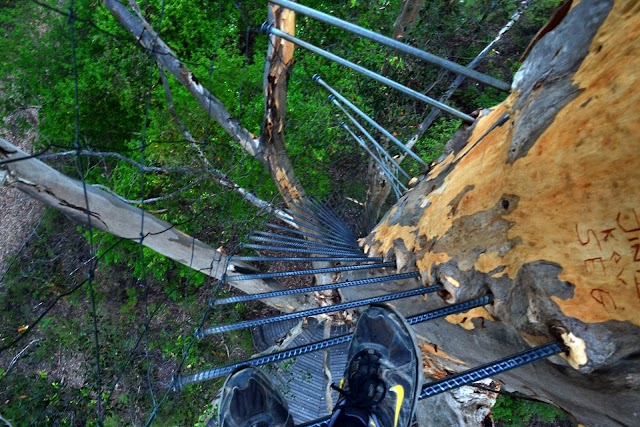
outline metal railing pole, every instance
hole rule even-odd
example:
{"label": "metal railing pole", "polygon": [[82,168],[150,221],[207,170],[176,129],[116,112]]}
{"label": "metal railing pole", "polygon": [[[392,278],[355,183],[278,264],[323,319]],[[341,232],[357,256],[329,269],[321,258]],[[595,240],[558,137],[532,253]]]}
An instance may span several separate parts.
{"label": "metal railing pole", "polygon": [[401,194],[398,185],[402,186],[404,191],[406,191],[406,187],[399,181],[396,182],[397,178],[387,169],[382,160],[375,155],[369,148],[363,140],[359,137],[343,122],[341,125],[349,134],[371,157],[378,165],[382,171],[388,178],[398,199]]}
{"label": "metal railing pole", "polygon": [[239,247],[249,249],[267,250],[277,252],[287,252],[303,254],[325,255],[349,257],[361,257],[365,255],[361,252],[360,253],[353,251],[342,251],[326,249],[307,249],[295,247],[252,244],[242,243]]}
{"label": "metal railing pole", "polygon": [[322,274],[334,272],[357,271],[371,269],[380,269],[390,267],[395,267],[395,262],[385,262],[377,264],[351,265],[346,265],[331,267],[313,269],[276,272],[261,273],[238,275],[227,275],[227,281],[231,282],[247,280],[264,279],[309,275]]}
{"label": "metal railing pole", "polygon": [[490,377],[498,374],[557,354],[565,350],[564,345],[558,342],[552,342],[547,344],[510,356],[458,374],[445,377],[442,379],[429,384],[424,385],[419,396],[420,400]]}
{"label": "metal railing pole", "polygon": [[[332,250],[341,249],[334,246],[317,243],[310,241],[297,242],[284,239],[271,238],[267,237],[259,236],[252,236],[247,237],[251,241],[258,242],[261,244],[263,243],[280,245],[297,248],[313,249]],[[350,250],[344,250],[347,252],[351,252],[360,254],[362,251],[358,249],[351,248]]]}
{"label": "metal railing pole", "polygon": [[287,232],[307,237],[321,241],[327,243],[336,243],[337,246],[344,246],[348,248],[352,248],[354,244],[348,244],[345,242],[323,236],[294,229],[280,226],[275,224],[267,223],[265,227],[273,229],[281,230]]}
{"label": "metal railing pole", "polygon": [[273,238],[285,241],[303,243],[307,243],[312,242],[316,247],[323,246],[328,248],[337,249],[346,249],[350,250],[354,249],[353,245],[349,246],[343,245],[342,247],[340,244],[326,243],[318,241],[298,238],[287,236],[280,234],[273,233],[261,231],[255,231],[249,238],[260,236],[261,237]]}
{"label": "metal railing pole", "polygon": [[216,334],[246,328],[265,325],[282,321],[296,319],[303,317],[315,316],[327,313],[348,310],[366,305],[396,300],[438,291],[442,289],[442,285],[434,285],[427,287],[422,287],[400,292],[385,294],[369,298],[300,311],[282,314],[270,317],[243,321],[231,324],[222,325],[218,325],[206,328],[198,329],[195,334],[198,339],[200,339],[207,335]]}
{"label": "metal railing pole", "polygon": [[400,148],[406,153],[418,161],[421,165],[427,166],[427,164],[418,156],[409,149],[400,141],[382,126],[371,118],[365,113],[334,89],[321,79],[319,75],[315,74],[312,79],[329,91],[334,97],[347,106],[366,121],[368,123],[375,128]]}
{"label": "metal railing pole", "polygon": [[294,221],[300,226],[306,229],[310,230],[325,236],[329,238],[333,238],[345,244],[349,244],[347,237],[343,235],[336,232],[333,228],[329,229],[322,229],[317,227],[326,224],[320,224],[317,222],[312,222],[312,220],[305,216],[297,212],[295,212],[289,209],[285,209],[285,212],[294,217]]}
{"label": "metal railing pole", "polygon": [[[393,159],[385,150],[381,149],[376,145],[375,146],[377,154],[372,152],[371,150],[361,137],[357,136],[346,124],[347,123],[342,122],[341,125],[358,143],[362,148],[366,150],[369,154],[390,177],[396,180],[400,188],[406,191],[407,189],[397,176],[397,172],[399,167]],[[397,167],[394,169],[396,172],[395,175],[390,168],[389,169],[382,158],[383,153],[387,154],[388,158],[391,158],[391,163]],[[366,132],[362,132],[367,136],[369,140],[374,139]]]}
{"label": "metal railing pole", "polygon": [[347,240],[351,240],[355,242],[355,238],[351,239],[350,232],[339,218],[329,215],[324,211],[314,211],[313,208],[303,201],[295,206],[297,210],[302,211],[303,216],[314,221],[318,224],[324,225],[327,229],[331,230],[342,237]]}
{"label": "metal railing pole", "polygon": [[354,63],[304,41],[278,29],[269,24],[262,26],[264,31],[298,45],[310,51],[351,69],[355,71],[401,92],[425,103],[436,107],[466,122],[473,123],[474,118],[456,109],[414,90]]}
{"label": "metal railing pole", "polygon": [[231,297],[214,299],[210,300],[210,305],[220,305],[239,302],[243,302],[269,298],[286,296],[290,295],[343,288],[400,280],[416,278],[420,276],[420,272],[409,272],[385,276],[355,280],[344,282],[340,282],[297,289],[291,289],[255,294],[235,296]]}
{"label": "metal railing pole", "polygon": [[313,198],[309,198],[306,202],[303,198],[302,203],[306,206],[313,211],[316,211],[322,217],[331,222],[334,227],[338,227],[345,235],[347,239],[353,242],[356,247],[356,238],[352,231],[338,215],[334,212],[327,206]]}
{"label": "metal railing pole", "polygon": [[321,215],[321,217],[327,218],[329,220],[334,224],[342,229],[348,233],[346,234],[352,234],[351,230],[345,223],[342,218],[338,215],[330,208],[323,203],[312,197],[306,196],[301,200],[301,204],[312,211],[316,212]]}
{"label": "metal railing pole", "polygon": [[486,84],[506,92],[510,92],[512,85],[481,73],[477,71],[405,44],[391,38],[383,36],[379,34],[308,7],[286,0],[269,0],[271,3],[279,5],[317,20],[366,38],[375,42],[415,57],[453,72]]}
{"label": "metal railing pole", "polygon": [[[397,163],[393,158],[373,137],[340,103],[337,98],[334,94],[330,95],[330,100],[343,112],[362,134],[364,134],[371,143],[380,151],[381,151],[390,162],[390,163],[394,165],[397,170],[403,174],[407,179],[411,178]],[[366,114],[362,113],[361,117]],[[376,125],[376,129],[380,130]]]}
{"label": "metal railing pole", "polygon": [[[350,341],[352,338],[352,334],[343,334],[335,337],[296,347],[267,355],[249,359],[229,365],[211,369],[197,373],[188,375],[183,375],[179,374],[173,377],[171,386],[173,390],[178,390],[188,384],[209,380],[216,377],[227,375],[240,366],[246,365],[253,366],[259,366],[294,357],[309,353]],[[435,310],[407,318],[409,324],[413,324],[426,321],[446,316],[445,313],[466,311],[468,306],[473,306],[479,303],[479,298],[450,306],[445,310]],[[534,359],[521,354],[516,363],[523,361],[533,361]],[[439,285],[434,285],[428,288],[439,288]],[[540,347],[538,353],[545,350]],[[457,307],[457,311],[453,310]]]}
{"label": "metal railing pole", "polygon": [[340,263],[346,262],[355,263],[366,262],[375,263],[382,262],[383,258],[371,258],[364,256],[360,258],[352,257],[341,257],[337,256],[331,257],[280,257],[258,256],[231,256],[231,261],[260,262],[342,262]]}

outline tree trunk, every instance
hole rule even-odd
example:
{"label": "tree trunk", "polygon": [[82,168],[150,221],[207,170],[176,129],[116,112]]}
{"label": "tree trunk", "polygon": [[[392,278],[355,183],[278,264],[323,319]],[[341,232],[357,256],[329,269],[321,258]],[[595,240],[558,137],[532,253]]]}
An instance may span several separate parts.
{"label": "tree trunk", "polygon": [[[515,78],[512,95],[469,128],[456,135],[452,152],[431,170],[427,177],[410,191],[390,211],[365,241],[368,254],[397,260],[399,270],[420,270],[424,284],[442,283],[447,291],[435,297],[404,300],[397,304],[404,313],[414,313],[491,293],[495,296],[494,304],[415,328],[422,341],[424,364],[445,373],[467,369],[561,337],[571,350],[566,354],[498,376],[507,388],[559,405],[587,426],[640,425],[638,394],[640,390],[640,199],[640,153],[637,142],[640,131],[640,37],[640,3],[634,0],[581,0],[557,26],[536,44]],[[344,299],[357,299],[368,290],[344,289]]]}
{"label": "tree trunk", "polygon": [[406,30],[413,25],[418,17],[420,11],[424,5],[425,0],[405,0],[401,12],[394,25],[393,32],[393,39],[401,40],[404,38]]}
{"label": "tree trunk", "polygon": [[[289,158],[284,147],[284,120],[286,108],[286,95],[288,72],[293,63],[293,44],[272,36],[269,49],[268,60],[265,73],[265,93],[266,113],[260,139],[252,134],[230,115],[220,100],[216,98],[200,83],[196,77],[177,57],[153,29],[149,23],[131,13],[126,6],[116,0],[103,0],[104,4],[123,27],[127,29],[144,48],[155,54],[156,61],[176,78],[198,101],[208,114],[222,126],[224,130],[250,154],[268,168],[275,183],[286,202],[296,200],[304,194],[303,190],[294,174]],[[273,21],[278,28],[291,33],[295,30],[295,14],[291,11],[275,6],[269,6]]]}
{"label": "tree trunk", "polygon": [[[68,177],[27,154],[0,137],[0,160],[13,160],[0,166],[8,173],[5,185],[11,185],[47,205],[59,210],[72,219],[81,223],[123,238],[138,241],[143,235],[142,244],[169,258],[195,270],[216,278],[221,278],[225,272],[226,256],[206,244],[183,233],[169,223],[124,202],[114,195]],[[256,293],[285,289],[274,280],[249,280],[230,283],[235,287],[247,293]],[[291,312],[306,306],[305,298],[274,298],[264,302],[282,311]],[[229,276],[258,271],[248,264],[233,261],[228,264],[226,272]]]}
{"label": "tree trunk", "polygon": [[[276,183],[284,201],[291,206],[304,195],[304,191],[297,179],[286,151],[284,134],[285,128],[286,102],[289,74],[294,62],[294,44],[270,34],[265,69],[264,83],[265,105],[265,115],[261,130],[260,140],[272,179]],[[268,8],[268,23],[276,28],[289,34],[295,35],[295,12],[277,5],[270,4]]]}

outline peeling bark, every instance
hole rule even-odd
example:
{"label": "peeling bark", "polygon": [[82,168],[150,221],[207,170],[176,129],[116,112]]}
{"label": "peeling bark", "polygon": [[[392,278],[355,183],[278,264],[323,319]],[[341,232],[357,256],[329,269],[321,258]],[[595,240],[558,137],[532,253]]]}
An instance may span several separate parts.
{"label": "peeling bark", "polygon": [[[4,185],[10,185],[53,208],[57,209],[75,221],[123,238],[139,242],[142,236],[142,244],[169,258],[195,270],[216,278],[221,278],[225,271],[226,255],[206,244],[183,233],[171,224],[128,204],[111,194],[66,176],[17,148],[0,137],[0,161],[13,160],[0,166],[8,174]],[[285,289],[274,280],[249,280],[238,282],[230,282],[233,286],[247,293],[257,293]],[[295,311],[307,305],[304,298],[287,298],[266,299],[264,302],[279,310],[286,312]],[[248,264],[234,261],[229,263],[226,272],[230,276],[256,271],[255,267]],[[85,190],[88,203],[88,207],[85,198]]]}
{"label": "peeling bark", "polygon": [[[560,337],[570,349],[568,354],[499,375],[506,388],[559,405],[587,426],[640,425],[637,396],[640,389],[640,202],[640,153],[636,143],[640,130],[640,37],[640,3],[633,0],[583,0],[575,3],[566,17],[534,46],[514,81],[514,90],[507,100],[486,113],[470,128],[458,134],[449,154],[397,203],[365,241],[369,254],[398,259],[398,268],[420,270],[424,284],[442,283],[446,290],[438,296],[397,302],[403,313],[415,313],[491,293],[495,300],[492,305],[415,328],[422,340],[438,345],[438,352],[426,354],[436,373],[438,366],[457,372]],[[365,298],[367,290],[344,289],[344,299]],[[465,364],[452,363],[453,358]]]}
{"label": "peeling bark", "polygon": [[[291,206],[304,195],[304,190],[296,178],[289,158],[286,152],[284,132],[285,128],[286,104],[289,74],[294,62],[294,44],[270,34],[264,77],[265,115],[261,130],[260,141],[263,147],[265,159],[268,164],[271,175],[285,201]],[[277,5],[269,4],[269,21],[275,28],[295,36],[295,12]]]}

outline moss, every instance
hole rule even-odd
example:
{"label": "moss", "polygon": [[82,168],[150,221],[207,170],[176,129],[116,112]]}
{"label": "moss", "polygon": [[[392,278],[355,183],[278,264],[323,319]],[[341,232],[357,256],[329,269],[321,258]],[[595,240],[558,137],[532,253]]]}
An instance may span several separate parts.
{"label": "moss", "polygon": [[566,413],[554,405],[518,398],[517,395],[512,396],[506,395],[500,395],[497,400],[492,412],[494,420],[499,427],[516,427],[527,426],[534,421],[538,423],[555,423],[553,425],[561,421],[568,421],[568,417]]}

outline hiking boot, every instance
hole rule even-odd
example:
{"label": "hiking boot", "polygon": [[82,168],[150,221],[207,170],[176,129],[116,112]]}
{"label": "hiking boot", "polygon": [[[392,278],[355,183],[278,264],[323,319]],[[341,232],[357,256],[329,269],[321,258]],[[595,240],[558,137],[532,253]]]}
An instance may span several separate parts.
{"label": "hiking boot", "polygon": [[422,361],[415,334],[402,315],[388,305],[375,305],[364,311],[356,325],[348,354],[348,364],[339,387],[332,386],[338,390],[340,395],[328,426],[410,427],[422,385]]}
{"label": "hiking boot", "polygon": [[260,370],[250,367],[245,367],[239,369],[228,378],[223,387],[219,407],[218,427],[293,427],[293,419],[289,412],[287,404],[283,397],[266,376]]}

